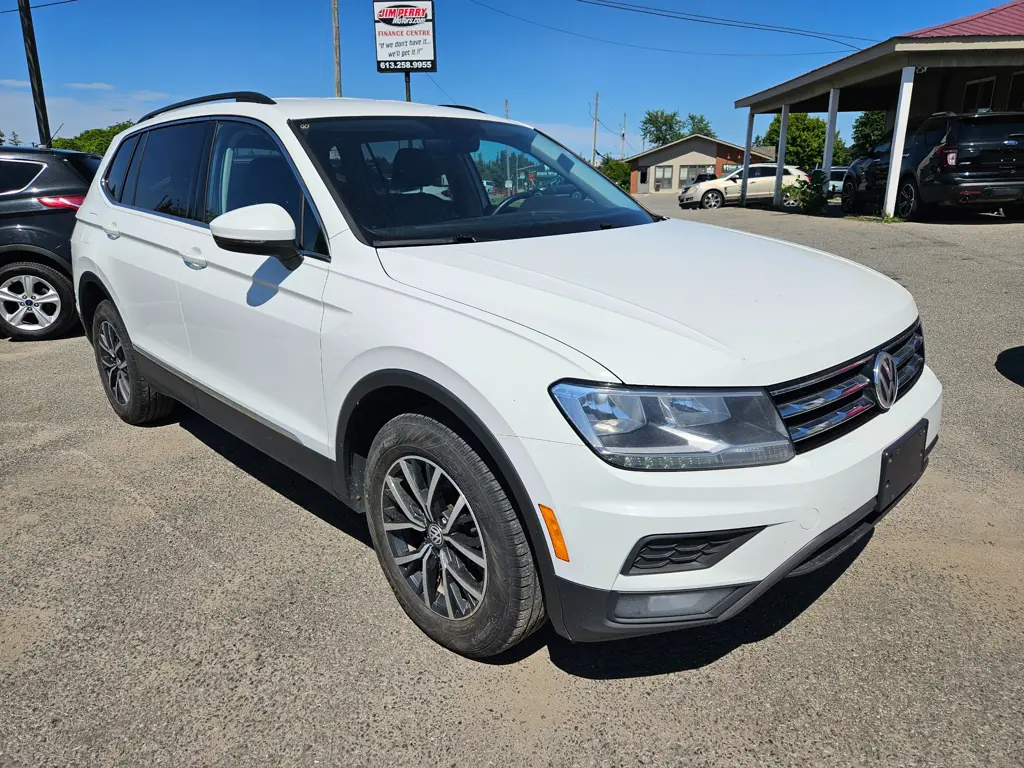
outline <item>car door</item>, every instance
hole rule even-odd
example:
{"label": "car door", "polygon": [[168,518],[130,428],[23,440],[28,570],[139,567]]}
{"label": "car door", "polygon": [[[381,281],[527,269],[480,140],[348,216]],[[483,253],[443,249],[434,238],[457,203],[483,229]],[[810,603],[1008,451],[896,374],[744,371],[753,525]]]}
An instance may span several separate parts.
{"label": "car door", "polygon": [[864,190],[871,198],[880,200],[884,195],[890,164],[891,142],[891,131],[872,151],[870,160],[864,172]]}
{"label": "car door", "polygon": [[[735,172],[721,180],[718,184],[712,185],[721,188],[727,201],[737,201],[741,198],[742,184],[742,170]],[[748,196],[749,194],[749,186],[748,188]]]}
{"label": "car door", "polygon": [[[104,253],[115,263],[106,273],[118,302],[118,307],[134,345],[141,353],[175,371],[187,371],[191,364],[191,354],[178,296],[177,278],[182,266],[179,252],[191,238],[205,226],[194,215],[194,193],[210,121],[199,120],[173,124],[150,130],[140,137],[134,149],[120,192],[116,188],[117,179],[107,178],[104,193],[109,204],[97,208],[98,223],[106,239]],[[119,163],[111,162],[111,173],[115,172]],[[129,149],[130,138],[124,142],[125,152]]]}
{"label": "car door", "polygon": [[773,168],[759,166],[750,168],[751,177],[748,187],[748,199],[752,199],[761,200],[772,197],[774,190],[774,177],[775,169]]}
{"label": "car door", "polygon": [[[197,228],[182,249],[178,291],[193,358],[191,370],[203,414],[244,437],[253,420],[325,455],[329,454],[321,369],[320,335],[323,312],[322,298],[328,273],[329,251],[318,216],[283,147],[264,126],[240,120],[218,120],[211,145],[202,207],[206,223],[231,210],[262,203],[280,204],[293,218],[302,255],[299,263],[286,265],[277,258],[229,251],[217,246],[208,228]],[[224,423],[242,417],[242,422]]]}

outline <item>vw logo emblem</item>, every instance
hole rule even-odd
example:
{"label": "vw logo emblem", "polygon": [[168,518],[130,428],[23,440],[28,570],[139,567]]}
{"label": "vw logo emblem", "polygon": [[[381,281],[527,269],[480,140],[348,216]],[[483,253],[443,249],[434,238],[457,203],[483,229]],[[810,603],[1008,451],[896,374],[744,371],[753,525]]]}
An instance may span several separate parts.
{"label": "vw logo emblem", "polygon": [[897,399],[898,385],[898,374],[895,360],[888,352],[880,351],[874,359],[873,372],[876,400],[881,410],[889,410]]}
{"label": "vw logo emblem", "polygon": [[1018,141],[1014,140],[1004,140],[1004,145],[1014,146],[1018,145]]}

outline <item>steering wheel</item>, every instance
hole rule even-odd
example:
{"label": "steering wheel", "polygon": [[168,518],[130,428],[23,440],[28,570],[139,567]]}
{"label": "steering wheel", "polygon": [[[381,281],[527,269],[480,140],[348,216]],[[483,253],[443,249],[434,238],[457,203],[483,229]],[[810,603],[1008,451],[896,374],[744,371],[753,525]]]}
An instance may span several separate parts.
{"label": "steering wheel", "polygon": [[504,200],[492,211],[491,216],[506,213],[510,210],[509,207],[513,202],[531,197],[537,194],[537,189],[526,190],[526,191],[514,194],[508,197]]}

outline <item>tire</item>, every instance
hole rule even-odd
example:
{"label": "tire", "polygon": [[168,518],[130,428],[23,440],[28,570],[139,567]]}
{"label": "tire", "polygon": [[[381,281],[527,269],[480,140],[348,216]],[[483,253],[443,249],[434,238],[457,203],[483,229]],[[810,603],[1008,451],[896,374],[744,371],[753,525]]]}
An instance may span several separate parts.
{"label": "tire", "polygon": [[725,201],[723,193],[717,190],[710,190],[701,197],[701,207],[705,209],[717,209],[724,206]]}
{"label": "tire", "polygon": [[125,422],[134,425],[144,425],[162,422],[173,410],[176,403],[173,399],[154,390],[139,371],[135,351],[123,322],[115,307],[108,299],[100,303],[95,311],[92,324],[92,335],[95,357],[103,388],[114,411]]}
{"label": "tire", "polygon": [[861,203],[858,198],[856,187],[852,181],[846,180],[843,184],[841,195],[841,206],[844,214],[852,215],[860,212]]}
{"label": "tire", "polygon": [[76,319],[74,290],[71,280],[68,276],[54,267],[36,262],[15,262],[0,267],[0,332],[16,340],[46,340],[58,337],[66,332]]}
{"label": "tire", "polygon": [[898,191],[895,212],[898,217],[906,221],[912,221],[921,218],[923,211],[923,207],[920,200],[920,193],[916,181],[911,177],[907,176],[900,180],[900,185]]}
{"label": "tire", "polygon": [[[469,658],[487,658],[513,647],[542,625],[546,617],[539,578],[526,534],[506,493],[486,463],[464,439],[439,421],[423,414],[409,413],[395,417],[380,430],[371,447],[365,472],[369,530],[382,569],[402,608],[414,623],[435,642]],[[425,521],[420,496],[432,513]],[[413,492],[409,478],[418,486]]]}

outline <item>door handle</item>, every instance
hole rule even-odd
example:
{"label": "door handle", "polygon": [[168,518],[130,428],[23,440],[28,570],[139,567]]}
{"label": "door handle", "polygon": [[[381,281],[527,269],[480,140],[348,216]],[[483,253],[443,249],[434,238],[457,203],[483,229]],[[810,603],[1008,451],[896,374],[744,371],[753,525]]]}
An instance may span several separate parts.
{"label": "door handle", "polygon": [[116,239],[120,237],[120,233],[115,223],[112,223],[108,225],[103,225],[102,228],[106,235],[111,239]]}
{"label": "door handle", "polygon": [[187,266],[194,269],[200,269],[205,268],[208,264],[207,260],[202,256],[199,248],[194,246],[179,252],[179,254]]}

